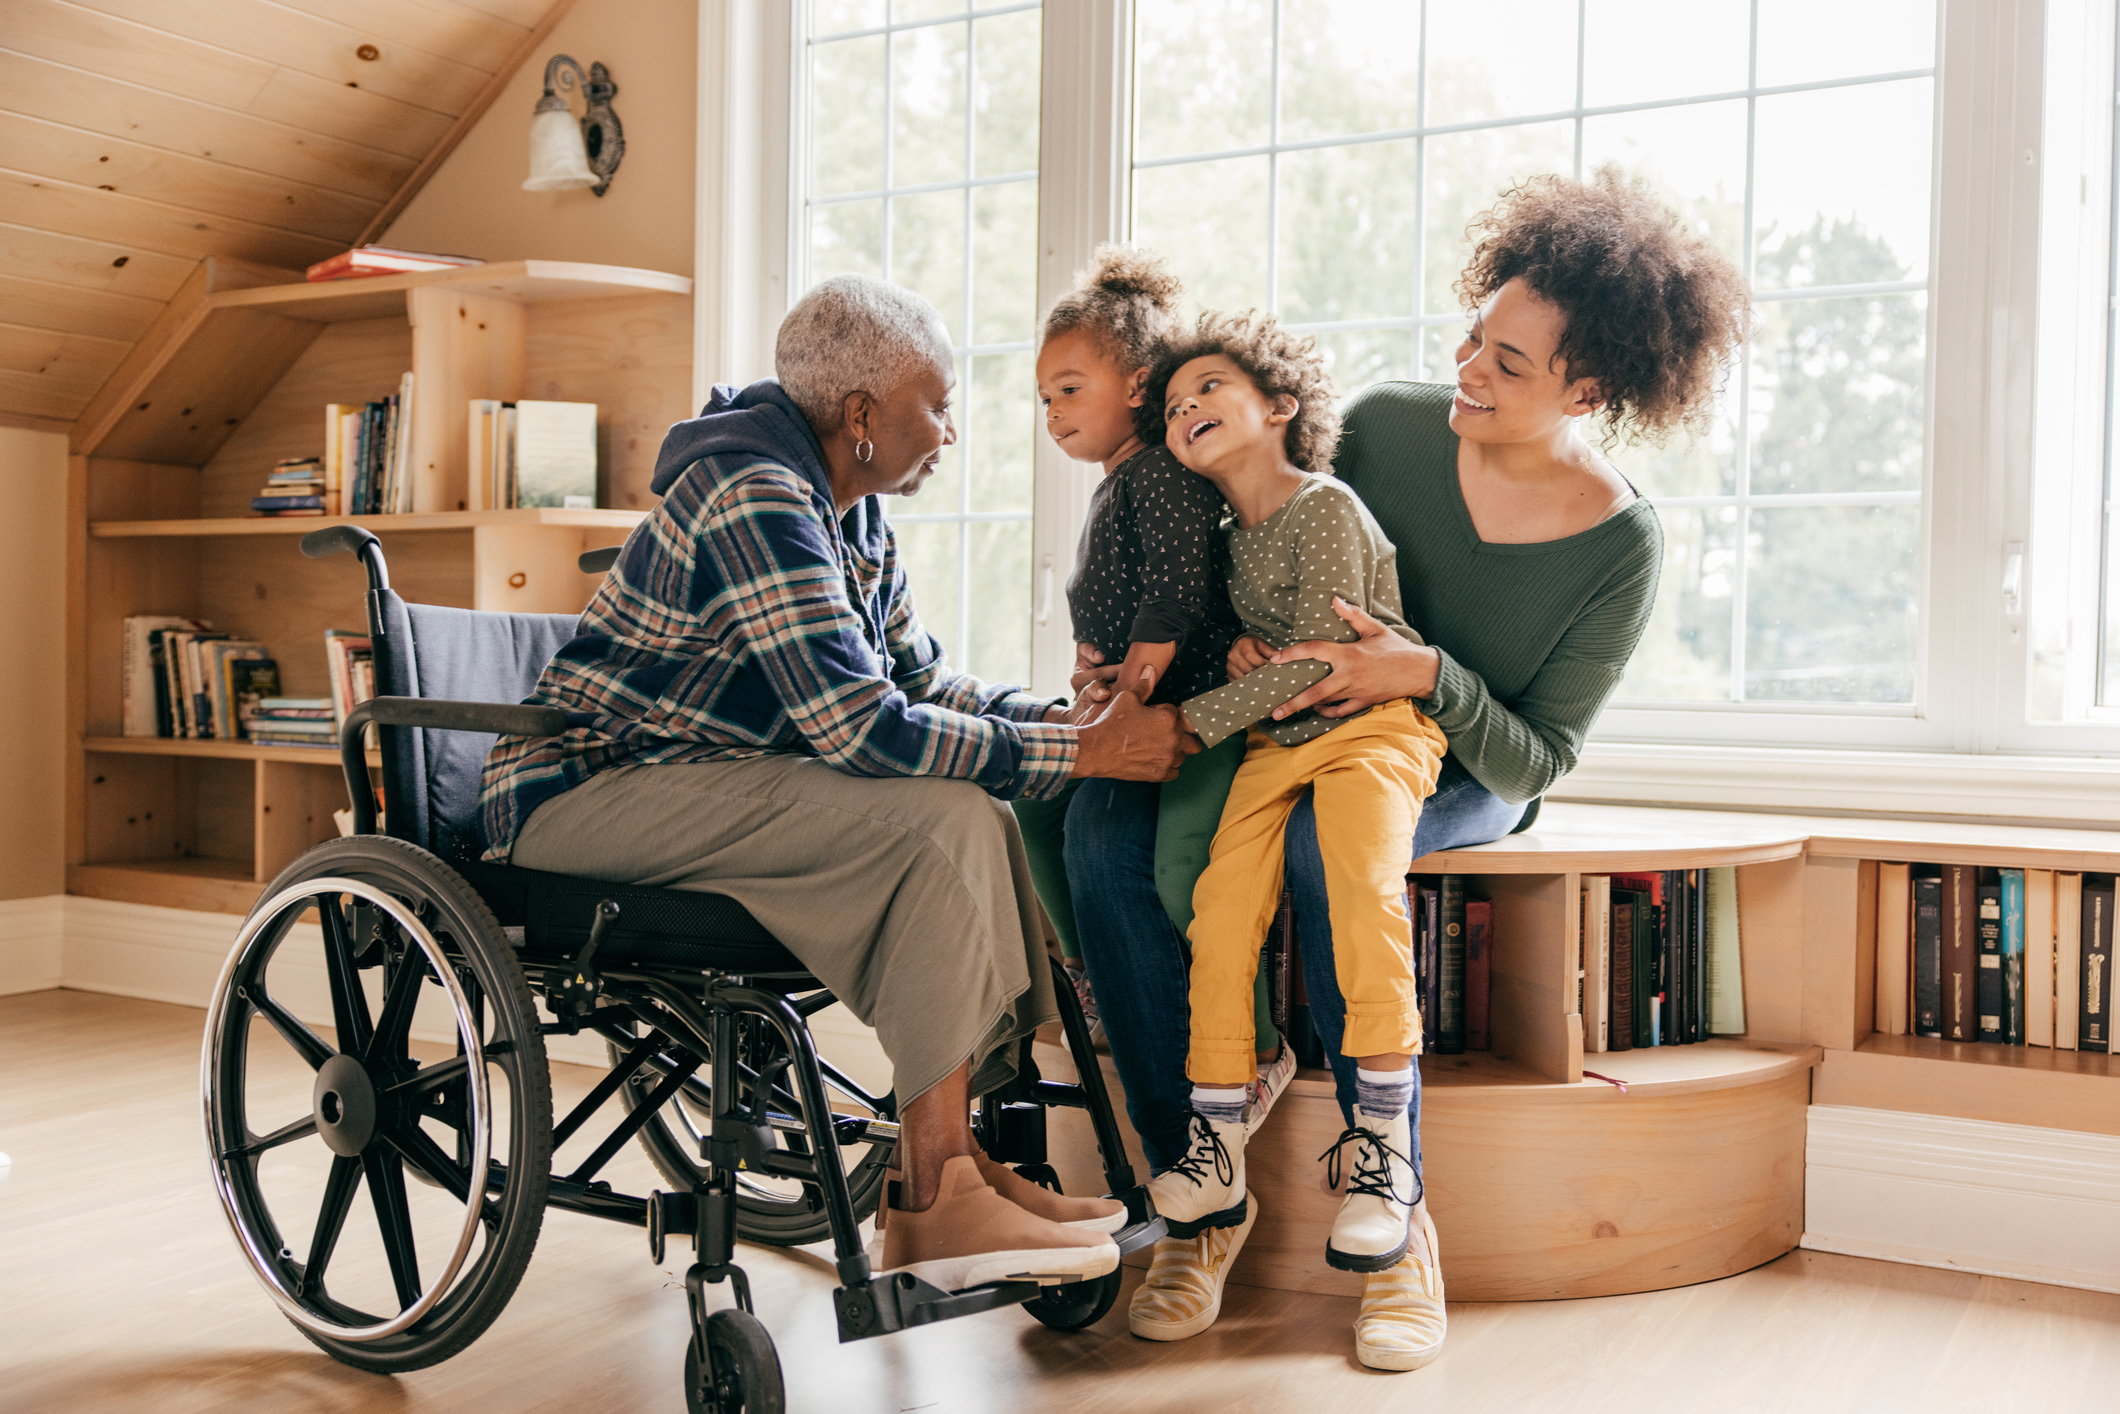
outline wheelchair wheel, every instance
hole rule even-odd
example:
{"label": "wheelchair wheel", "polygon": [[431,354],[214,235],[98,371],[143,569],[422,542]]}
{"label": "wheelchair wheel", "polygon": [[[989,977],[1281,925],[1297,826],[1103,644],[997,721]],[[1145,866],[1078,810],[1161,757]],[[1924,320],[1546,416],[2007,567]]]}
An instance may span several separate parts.
{"label": "wheelchair wheel", "polygon": [[1023,1309],[1048,1328],[1061,1331],[1075,1331],[1088,1327],[1104,1317],[1113,1308],[1121,1288],[1121,1273],[1116,1269],[1104,1276],[1048,1288],[1022,1305]]}
{"label": "wheelchair wheel", "polygon": [[699,1339],[688,1345],[685,1372],[687,1403],[690,1414],[785,1414],[785,1391],[777,1352],[763,1324],[747,1311],[726,1308],[707,1317],[705,1333],[707,1363],[702,1365]]}
{"label": "wheelchair wheel", "polygon": [[[215,1189],[245,1257],[268,1293],[306,1337],[344,1363],[379,1372],[413,1371],[452,1356],[485,1331],[511,1297],[537,1241],[550,1173],[550,1080],[529,988],[484,901],[435,855],[396,839],[363,835],[319,844],[281,873],[245,921],[212,995],[202,1062],[203,1107]],[[312,1028],[300,1016],[331,1017],[331,1026]]]}
{"label": "wheelchair wheel", "polygon": [[[798,1181],[743,1170],[738,1175],[738,1237],[763,1245],[798,1246],[830,1239],[830,1225],[820,1197]],[[711,1126],[711,1091],[703,1069],[640,1131],[639,1139],[658,1172],[678,1191],[696,1190],[708,1177],[700,1143]],[[889,1142],[857,1142],[840,1146],[857,1220],[872,1216],[881,1197],[893,1146]],[[737,1017],[740,1073],[748,1079],[782,1051],[775,1031],[762,1017]],[[639,1105],[668,1071],[669,1061],[653,1060],[619,1092],[628,1111]],[[783,1074],[773,1088],[772,1109],[791,1118],[805,1118],[799,1099]],[[859,1099],[841,1092],[826,1082],[836,1114],[882,1119],[882,1115]],[[775,1129],[772,1137],[777,1147],[793,1152],[807,1152],[806,1139],[799,1131]],[[614,1043],[607,1043],[615,1064],[622,1050]]]}

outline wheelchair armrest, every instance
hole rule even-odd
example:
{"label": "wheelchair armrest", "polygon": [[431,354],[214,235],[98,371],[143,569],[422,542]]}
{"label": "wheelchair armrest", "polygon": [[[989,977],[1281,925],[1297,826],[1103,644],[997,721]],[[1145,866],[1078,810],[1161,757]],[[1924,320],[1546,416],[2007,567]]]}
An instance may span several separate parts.
{"label": "wheelchair armrest", "polygon": [[358,835],[375,833],[374,792],[369,788],[363,738],[368,724],[539,737],[557,736],[568,729],[566,714],[558,708],[538,705],[457,701],[404,697],[376,697],[356,705],[340,729],[340,750]]}

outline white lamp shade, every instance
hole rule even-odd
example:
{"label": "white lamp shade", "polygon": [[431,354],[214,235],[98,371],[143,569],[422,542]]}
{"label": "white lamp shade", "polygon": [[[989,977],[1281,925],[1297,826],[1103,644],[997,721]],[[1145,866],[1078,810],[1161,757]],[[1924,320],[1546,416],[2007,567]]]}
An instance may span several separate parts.
{"label": "white lamp shade", "polygon": [[565,108],[555,108],[534,113],[530,130],[530,177],[521,185],[528,191],[554,191],[593,187],[599,179],[588,165],[586,148],[578,120]]}

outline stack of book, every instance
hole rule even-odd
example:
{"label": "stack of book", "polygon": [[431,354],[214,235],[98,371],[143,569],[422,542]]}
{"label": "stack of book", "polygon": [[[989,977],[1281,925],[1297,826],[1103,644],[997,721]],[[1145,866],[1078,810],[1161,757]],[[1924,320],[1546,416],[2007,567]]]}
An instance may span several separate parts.
{"label": "stack of book", "polygon": [[133,616],[123,622],[121,727],[126,736],[241,740],[262,699],[280,692],[277,666],[260,643],[216,632],[204,621],[175,616]]}
{"label": "stack of book", "polygon": [[1878,865],[1875,1030],[1886,1035],[1910,1034],[1961,1042],[2113,1053],[2115,876],[2100,873],[1883,862]]}
{"label": "stack of book", "polygon": [[327,404],[325,411],[325,454],[323,460],[325,484],[341,487],[341,515],[399,514],[411,512],[414,504],[408,431],[413,402],[414,374],[403,374],[398,395],[363,405]]}
{"label": "stack of book", "polygon": [[545,507],[588,509],[596,505],[597,469],[596,404],[537,400],[507,401],[476,399],[469,401],[468,491],[465,509],[476,510]]}
{"label": "stack of book", "polygon": [[324,460],[313,457],[283,459],[277,464],[259,494],[251,503],[253,511],[265,517],[336,515],[334,488],[329,484]]}
{"label": "stack of book", "polygon": [[306,270],[306,281],[313,282],[424,272],[481,265],[484,261],[474,257],[412,251],[375,245],[364,245],[309,266]]}
{"label": "stack of book", "polygon": [[1582,1017],[1585,1053],[1697,1043],[1713,1036],[1745,1032],[1743,984],[1734,869],[1728,867],[1583,877],[1573,964],[1576,1009]]}
{"label": "stack of book", "polygon": [[[341,726],[355,705],[376,696],[371,638],[365,635],[345,630],[326,630],[325,645],[332,695],[329,701],[334,722]],[[372,724],[365,733],[367,747],[373,749],[379,744]]]}
{"label": "stack of book", "polygon": [[270,697],[263,699],[249,725],[251,740],[262,745],[281,745],[331,748],[338,745],[332,701],[327,698]]}
{"label": "stack of book", "polygon": [[1407,876],[1406,903],[1412,927],[1416,982],[1421,1000],[1424,1052],[1444,1055],[1490,1049],[1489,1008],[1492,904],[1468,895],[1463,876]]}

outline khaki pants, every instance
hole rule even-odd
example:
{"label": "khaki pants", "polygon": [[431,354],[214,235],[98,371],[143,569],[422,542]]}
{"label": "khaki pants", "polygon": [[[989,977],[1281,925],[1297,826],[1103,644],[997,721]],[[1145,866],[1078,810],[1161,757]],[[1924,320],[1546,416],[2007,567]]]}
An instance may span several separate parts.
{"label": "khaki pants", "polygon": [[1306,785],[1312,788],[1331,919],[1335,968],[1348,1011],[1342,1053],[1357,1056],[1419,1051],[1421,1026],[1404,893],[1409,845],[1422,801],[1432,794],[1448,743],[1439,729],[1404,698],[1379,705],[1309,742],[1287,748],[1254,730],[1224,809],[1207,868],[1195,889],[1190,984],[1191,1037],[1187,1073],[1195,1083],[1235,1086],[1256,1076],[1253,989],[1260,947],[1282,890],[1285,826]]}
{"label": "khaki pants", "polygon": [[901,1108],[970,1059],[974,1095],[996,1087],[1015,1074],[1017,1041],[1056,1014],[1044,941],[1049,928],[1036,897],[1016,824],[1008,808],[967,781],[932,777],[866,778],[847,775],[814,758],[782,754],[725,762],[644,765],[610,769],[538,807],[518,836],[511,863],[575,876],[725,894],[743,904],[864,1023],[873,1027],[894,1068],[894,1090]]}

